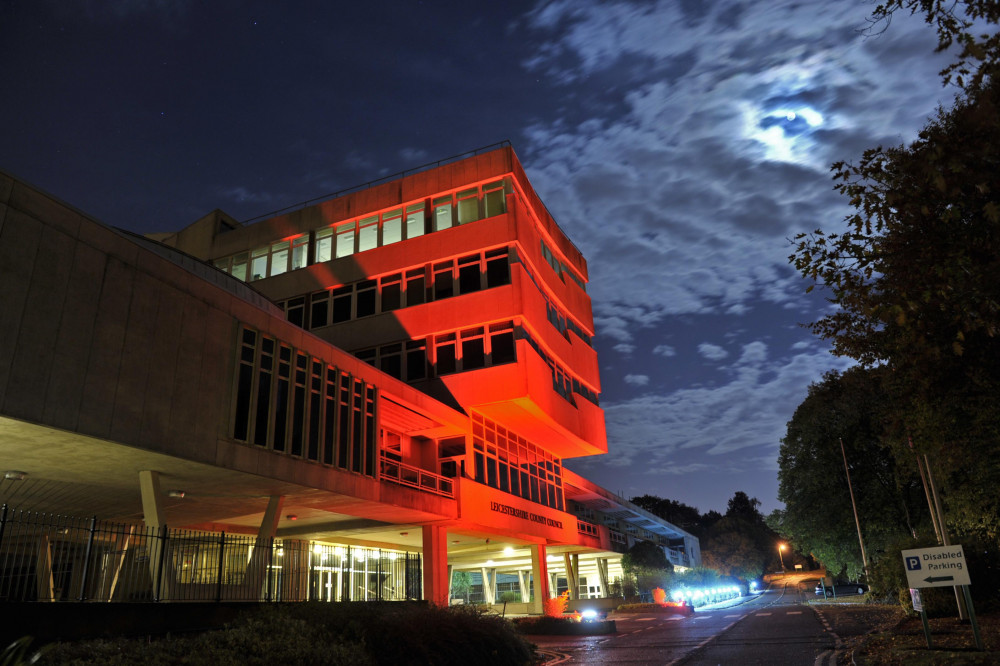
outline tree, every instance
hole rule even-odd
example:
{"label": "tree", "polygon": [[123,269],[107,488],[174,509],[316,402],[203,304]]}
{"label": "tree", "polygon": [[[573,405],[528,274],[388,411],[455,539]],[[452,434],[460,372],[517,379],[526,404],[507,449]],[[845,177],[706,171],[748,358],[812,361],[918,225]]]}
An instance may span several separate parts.
{"label": "tree", "polygon": [[627,577],[635,581],[640,592],[648,592],[657,587],[666,588],[674,566],[669,562],[663,548],[651,542],[643,540],[635,543],[622,557],[621,561],[623,572]]}
{"label": "tree", "polygon": [[869,558],[876,556],[891,541],[910,534],[916,515],[927,516],[926,510],[920,513],[921,489],[910,467],[899,469],[892,451],[882,443],[886,417],[892,410],[882,385],[885,368],[871,370],[855,367],[843,373],[829,372],[821,381],[810,386],[806,399],[799,405],[787,427],[779,453],[779,498],[787,508],[771,515],[768,520],[770,526],[788,538],[800,552],[810,553],[825,565],[831,574],[857,578],[863,570],[861,554],[844,464],[845,454],[848,461],[862,532]]}
{"label": "tree", "polygon": [[992,78],[962,94],[951,111],[940,110],[912,145],[867,150],[858,164],[834,164],[836,189],[849,198],[854,209],[845,232],[800,234],[791,261],[803,275],[830,289],[830,300],[840,308],[811,325],[812,331],[833,342],[834,353],[854,358],[867,367],[885,366],[887,376],[884,383],[895,404],[896,447],[912,438],[918,453],[930,454],[948,499],[950,518],[962,529],[975,530],[996,538],[1000,533],[1000,506],[986,500],[1000,482],[1000,409],[994,397],[1000,393],[1000,83]]}
{"label": "tree", "polygon": [[697,535],[701,532],[701,518],[698,509],[675,500],[670,500],[647,494],[642,496],[632,498],[630,501],[641,508],[692,534]]}
{"label": "tree", "polygon": [[968,85],[979,87],[989,75],[996,73],[996,65],[1000,60],[1000,36],[994,28],[1000,21],[1000,4],[994,0],[888,0],[877,5],[870,18],[874,28],[868,32],[878,32],[887,28],[894,13],[900,11],[923,15],[926,23],[934,26],[938,37],[937,51],[944,51],[956,44],[960,47],[957,61],[946,67],[941,73],[946,83],[953,80],[960,86]]}

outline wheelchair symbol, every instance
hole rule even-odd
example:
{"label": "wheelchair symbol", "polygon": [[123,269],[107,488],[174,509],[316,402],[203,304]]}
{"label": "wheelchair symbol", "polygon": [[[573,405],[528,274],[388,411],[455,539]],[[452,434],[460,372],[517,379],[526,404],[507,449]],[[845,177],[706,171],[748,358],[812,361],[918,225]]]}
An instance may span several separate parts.
{"label": "wheelchair symbol", "polygon": [[906,557],[906,564],[907,570],[913,571],[922,569],[919,557],[912,556],[910,557]]}

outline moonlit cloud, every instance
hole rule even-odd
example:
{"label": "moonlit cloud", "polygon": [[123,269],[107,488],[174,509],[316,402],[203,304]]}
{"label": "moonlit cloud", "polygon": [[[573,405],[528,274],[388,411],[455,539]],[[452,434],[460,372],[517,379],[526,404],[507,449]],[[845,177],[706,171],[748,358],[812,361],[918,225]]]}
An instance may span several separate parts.
{"label": "moonlit cloud", "polygon": [[709,343],[702,343],[698,345],[698,352],[705,358],[711,360],[721,360],[725,358],[729,355],[725,349],[717,345]]}
{"label": "moonlit cloud", "polygon": [[635,386],[644,386],[648,384],[650,379],[647,375],[637,374],[627,374],[624,378],[625,383]]}
{"label": "moonlit cloud", "polygon": [[676,349],[669,345],[657,345],[653,350],[654,354],[666,357],[671,357],[676,355]]}

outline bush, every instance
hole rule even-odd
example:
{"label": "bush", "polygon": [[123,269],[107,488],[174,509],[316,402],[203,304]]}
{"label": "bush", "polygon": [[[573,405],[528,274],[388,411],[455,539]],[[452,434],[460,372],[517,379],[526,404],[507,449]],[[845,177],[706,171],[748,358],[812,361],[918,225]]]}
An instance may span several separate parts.
{"label": "bush", "polygon": [[180,663],[213,666],[308,665],[330,663],[347,666],[395,666],[399,664],[484,665],[531,664],[534,649],[517,633],[509,622],[471,607],[441,608],[424,604],[355,602],[351,603],[307,603],[258,607],[222,630],[180,637],[80,641],[53,645],[39,663],[77,665],[89,664],[163,666]]}

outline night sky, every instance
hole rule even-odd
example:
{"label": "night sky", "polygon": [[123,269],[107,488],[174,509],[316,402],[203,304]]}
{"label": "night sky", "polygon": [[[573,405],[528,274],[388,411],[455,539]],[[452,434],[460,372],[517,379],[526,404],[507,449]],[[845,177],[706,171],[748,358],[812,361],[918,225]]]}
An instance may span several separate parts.
{"label": "night sky", "polygon": [[788,265],[789,239],[800,231],[838,228],[848,209],[832,188],[830,163],[857,159],[865,148],[909,142],[937,107],[955,96],[936,76],[948,57],[934,53],[935,35],[921,20],[898,15],[881,36],[863,35],[873,3],[862,0],[601,2],[585,0],[554,2],[241,2],[234,0],[0,0],[0,168],[49,192],[107,224],[141,232],[178,230],[217,207],[241,220],[508,139],[553,216],[588,258],[610,455],[570,462],[570,467],[625,497],[652,494],[720,512],[737,489],[761,500],[764,513],[777,508],[777,452],[786,424],[812,381],[847,364],[803,328],[828,306]]}

